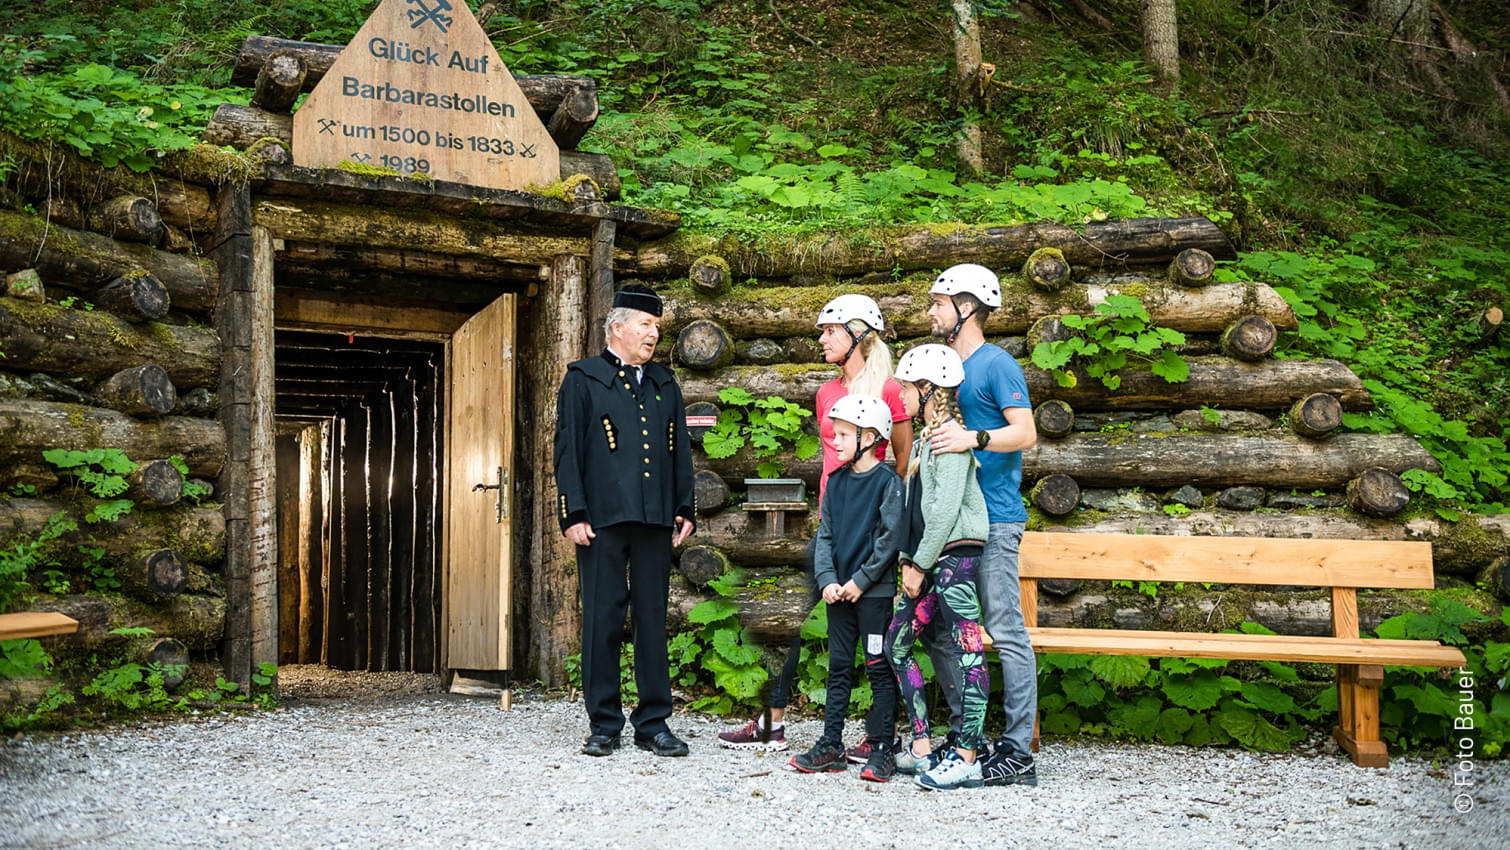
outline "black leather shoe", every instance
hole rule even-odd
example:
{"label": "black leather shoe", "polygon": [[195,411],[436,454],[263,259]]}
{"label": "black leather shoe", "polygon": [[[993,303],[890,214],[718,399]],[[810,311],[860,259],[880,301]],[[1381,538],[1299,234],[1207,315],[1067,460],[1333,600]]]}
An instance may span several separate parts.
{"label": "black leather shoe", "polygon": [[603,735],[593,734],[587,738],[581,750],[583,754],[596,757],[609,756],[622,745],[620,735]]}
{"label": "black leather shoe", "polygon": [[649,751],[658,756],[671,757],[682,757],[688,755],[688,745],[668,730],[658,733],[648,739],[635,735],[635,743],[637,747]]}

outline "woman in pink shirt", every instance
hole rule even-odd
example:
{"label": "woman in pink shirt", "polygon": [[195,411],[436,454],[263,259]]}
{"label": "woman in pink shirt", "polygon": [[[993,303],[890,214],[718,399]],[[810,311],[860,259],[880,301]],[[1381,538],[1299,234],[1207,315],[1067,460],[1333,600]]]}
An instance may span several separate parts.
{"label": "woman in pink shirt", "polygon": [[[891,376],[892,362],[890,349],[880,335],[886,329],[880,309],[871,297],[859,294],[846,294],[833,299],[821,310],[816,323],[825,361],[840,367],[840,375],[819,387],[814,408],[818,417],[823,463],[820,485],[820,505],[829,474],[839,467],[833,425],[827,413],[836,401],[852,393],[880,397],[891,411],[893,423],[890,445],[895,446],[897,469],[905,469],[913,440],[913,424],[902,403],[900,385]],[[773,686],[771,700],[771,731],[763,736],[762,715],[739,728],[718,734],[720,746],[732,749],[753,749],[784,750],[788,747],[782,722],[800,655],[800,639],[790,648],[782,673]],[[864,764],[869,754],[866,744],[849,750],[850,761]],[[876,452],[877,459],[886,460],[885,443]],[[811,562],[811,543],[806,557]]]}

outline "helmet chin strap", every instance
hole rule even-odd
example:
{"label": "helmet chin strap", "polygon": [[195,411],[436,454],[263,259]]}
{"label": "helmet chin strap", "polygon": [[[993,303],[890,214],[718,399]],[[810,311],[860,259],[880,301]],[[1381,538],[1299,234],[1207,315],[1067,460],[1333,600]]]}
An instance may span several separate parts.
{"label": "helmet chin strap", "polygon": [[967,318],[959,309],[959,304],[952,296],[950,300],[956,311],[957,320],[954,324],[953,328],[945,337],[946,344],[952,345],[956,340]]}
{"label": "helmet chin strap", "polygon": [[866,329],[857,336],[844,324],[845,331],[851,340],[851,345],[845,355],[840,364],[841,366],[847,363],[851,357],[856,351],[861,343],[873,330],[867,326]]}
{"label": "helmet chin strap", "polygon": [[918,420],[924,421],[924,414],[927,405],[936,392],[938,388],[930,382],[927,392],[921,395],[918,407]]}
{"label": "helmet chin strap", "polygon": [[857,447],[854,455],[845,465],[853,471],[854,466],[863,455],[868,450],[879,445],[881,441],[877,440],[872,441],[868,446],[859,444],[861,438],[857,437]]}

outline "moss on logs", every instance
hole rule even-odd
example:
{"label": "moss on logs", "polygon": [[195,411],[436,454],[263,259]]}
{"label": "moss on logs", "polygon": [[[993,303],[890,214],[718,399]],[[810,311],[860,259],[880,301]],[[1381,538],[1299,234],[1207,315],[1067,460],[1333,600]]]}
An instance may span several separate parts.
{"label": "moss on logs", "polygon": [[1083,486],[1141,486],[1145,487],[1249,485],[1280,488],[1340,488],[1368,467],[1383,467],[1397,473],[1416,468],[1437,472],[1441,466],[1416,440],[1404,435],[1342,434],[1323,443],[1285,434],[1216,434],[1194,433],[1127,434],[1083,433],[1057,441],[1043,441],[1023,454],[1024,476],[1030,480],[1053,472],[1070,475]]}
{"label": "moss on logs", "polygon": [[132,458],[156,458],[182,455],[192,475],[211,477],[217,476],[225,457],[226,441],[224,429],[215,421],[180,417],[164,417],[152,422],[143,422],[112,410],[79,405],[27,400],[0,402],[0,464],[38,462],[44,450],[57,448],[81,450],[103,447],[119,448]]}
{"label": "moss on logs", "polygon": [[[1143,368],[1131,366],[1119,371],[1123,384],[1115,391],[1109,391],[1098,381],[1083,377],[1073,389],[1060,387],[1050,373],[1022,361],[1031,399],[1040,404],[1052,399],[1063,400],[1077,411],[1196,409],[1203,405],[1252,409],[1284,410],[1301,398],[1316,392],[1335,394],[1345,409],[1357,410],[1370,408],[1371,400],[1358,377],[1342,363],[1329,360],[1269,360],[1260,365],[1245,364],[1222,356],[1185,358],[1191,372],[1187,381],[1173,385]],[[776,395],[808,406],[820,385],[836,376],[835,366],[823,364],[777,364],[769,366],[734,366],[707,373],[682,372],[678,375],[686,400],[714,402],[720,389],[732,386],[743,387],[759,398]]]}
{"label": "moss on logs", "polygon": [[177,388],[212,387],[218,384],[221,353],[219,336],[213,329],[199,326],[155,323],[134,324],[107,313],[72,309],[53,304],[34,304],[11,298],[0,298],[0,345],[6,353],[5,368],[34,370],[53,374],[103,379],[127,368],[154,362],[162,367]]}
{"label": "moss on logs", "polygon": [[218,272],[213,262],[158,250],[145,245],[119,242],[99,234],[49,225],[41,218],[0,210],[0,266],[14,268],[36,268],[48,285],[88,292],[118,277],[133,275],[143,269],[165,285],[176,309],[207,316],[213,309],[219,290]]}
{"label": "moss on logs", "polygon": [[119,560],[147,550],[164,548],[174,550],[188,562],[215,566],[223,560],[225,549],[225,520],[219,508],[180,505],[154,510],[139,507],[118,520],[94,524],[87,523],[83,518],[89,508],[82,504],[49,499],[23,498],[0,498],[0,544],[8,544],[21,535],[33,536],[47,526],[49,518],[61,512],[77,526],[77,531],[64,535],[60,540],[64,545],[87,544],[105,548],[108,559]]}
{"label": "moss on logs", "polygon": [[[1090,313],[1110,295],[1124,294],[1138,297],[1147,308],[1153,324],[1187,332],[1219,333],[1244,315],[1257,314],[1269,319],[1278,329],[1293,330],[1297,325],[1293,311],[1271,287],[1258,283],[1224,283],[1191,290],[1156,279],[1100,285],[1071,284],[1056,292],[1043,292],[1016,278],[1003,279],[1003,307],[992,312],[987,322],[986,335],[1023,334],[1037,318],[1068,313]],[[892,329],[902,337],[927,335],[931,330],[927,316],[929,279],[918,278],[892,283],[842,287],[734,286],[721,299],[700,298],[687,283],[679,282],[661,289],[665,304],[663,333],[675,333],[690,322],[702,318],[717,321],[739,338],[807,336],[813,334],[813,322],[824,303],[841,291],[868,294],[876,300]]]}
{"label": "moss on logs", "polygon": [[1219,259],[1234,259],[1236,255],[1229,241],[1207,218],[1195,217],[1178,219],[1143,218],[1091,223],[1076,227],[1046,222],[1006,225],[907,225],[878,228],[871,232],[843,235],[828,233],[745,242],[732,237],[716,238],[688,233],[642,246],[632,259],[618,268],[625,273],[656,277],[681,276],[700,255],[717,254],[727,258],[736,277],[811,274],[856,275],[874,271],[938,269],[959,262],[976,262],[996,269],[1019,268],[1037,248],[1057,248],[1067,262],[1074,267],[1099,268],[1144,263],[1166,263],[1184,249],[1201,248]]}
{"label": "moss on logs", "polygon": [[88,650],[126,645],[128,638],[110,634],[113,629],[147,627],[157,636],[174,638],[191,650],[209,650],[217,648],[223,633],[226,613],[226,599],[212,596],[181,594],[159,602],[147,603],[126,597],[90,595],[51,596],[43,594],[33,602],[33,610],[59,612],[78,620],[80,625],[77,634],[56,638],[58,646]]}

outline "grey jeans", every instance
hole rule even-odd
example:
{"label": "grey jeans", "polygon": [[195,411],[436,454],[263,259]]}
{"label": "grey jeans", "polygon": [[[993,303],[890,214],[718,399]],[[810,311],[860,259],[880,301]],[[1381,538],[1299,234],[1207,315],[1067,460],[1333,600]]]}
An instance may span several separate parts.
{"label": "grey jeans", "polygon": [[1030,643],[1021,607],[1018,562],[1020,544],[1026,523],[994,523],[989,524],[989,532],[978,582],[982,611],[982,625],[991,638],[1001,663],[1006,726],[1002,737],[1013,752],[1020,755],[1029,755],[1037,704],[1037,678],[1036,659]]}

